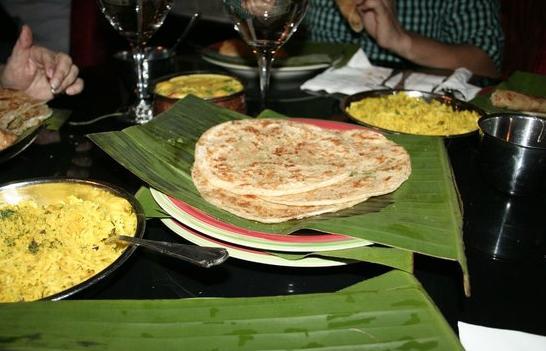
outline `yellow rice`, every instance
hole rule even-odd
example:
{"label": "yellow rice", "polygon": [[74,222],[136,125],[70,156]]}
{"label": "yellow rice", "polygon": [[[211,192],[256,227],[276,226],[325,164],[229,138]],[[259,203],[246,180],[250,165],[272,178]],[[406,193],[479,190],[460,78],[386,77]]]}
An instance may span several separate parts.
{"label": "yellow rice", "polygon": [[411,97],[404,93],[400,93],[381,97],[368,98],[353,102],[347,107],[347,111],[352,117],[369,125],[388,130],[410,134],[423,135],[434,135],[438,136],[462,134],[477,130],[477,121],[481,115],[473,111],[456,111],[450,106],[435,100],[427,102],[419,98]]}
{"label": "yellow rice", "polygon": [[88,279],[105,268],[118,258],[126,246],[105,241],[112,234],[135,235],[137,219],[131,205],[126,200],[103,191],[97,200],[86,200],[70,195],[65,200],[49,204],[39,204],[28,200],[14,205],[0,205],[0,302],[29,301],[39,299],[62,291]]}

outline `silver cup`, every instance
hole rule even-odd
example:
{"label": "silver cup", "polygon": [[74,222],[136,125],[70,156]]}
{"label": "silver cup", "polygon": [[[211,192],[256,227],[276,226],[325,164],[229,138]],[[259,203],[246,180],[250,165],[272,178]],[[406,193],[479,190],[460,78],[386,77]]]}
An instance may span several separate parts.
{"label": "silver cup", "polygon": [[498,189],[508,194],[525,196],[537,194],[544,195],[542,191],[546,190],[546,120],[537,116],[514,113],[496,113],[481,118],[478,122],[482,135],[480,147],[480,162],[482,171],[488,181]]}

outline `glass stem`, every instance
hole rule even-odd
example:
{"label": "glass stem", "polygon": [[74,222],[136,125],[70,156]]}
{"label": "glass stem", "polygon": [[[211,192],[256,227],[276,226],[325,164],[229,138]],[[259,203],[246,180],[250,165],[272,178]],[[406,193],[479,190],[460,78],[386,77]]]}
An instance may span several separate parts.
{"label": "glass stem", "polygon": [[149,98],[148,87],[149,70],[148,65],[148,60],[145,60],[145,55],[144,48],[137,44],[132,51],[132,55],[136,70],[137,80],[136,86],[136,90],[137,100],[144,100]]}
{"label": "glass stem", "polygon": [[269,50],[263,50],[257,54],[258,58],[259,81],[260,89],[260,110],[266,109],[271,73],[271,69],[274,57],[274,53]]}
{"label": "glass stem", "polygon": [[141,124],[148,122],[152,119],[153,115],[148,87],[149,83],[149,63],[145,56],[146,56],[145,49],[142,45],[136,45],[132,47],[132,55],[136,70],[136,94],[137,100],[134,106],[135,122]]}

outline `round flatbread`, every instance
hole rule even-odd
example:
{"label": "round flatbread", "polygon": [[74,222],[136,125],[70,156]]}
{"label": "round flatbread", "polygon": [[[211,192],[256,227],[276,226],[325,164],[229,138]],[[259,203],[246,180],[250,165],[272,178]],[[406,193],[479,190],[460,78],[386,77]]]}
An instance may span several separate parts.
{"label": "round flatbread", "polygon": [[223,189],[212,186],[203,175],[198,166],[192,167],[192,178],[195,185],[202,197],[210,203],[216,206],[240,217],[264,223],[279,223],[294,219],[300,219],[321,214],[339,211],[339,210],[351,207],[362,201],[361,200],[332,205],[322,206],[291,206],[268,202],[253,195],[241,195],[232,193]]}
{"label": "round flatbread", "polygon": [[348,179],[357,167],[359,156],[350,141],[342,134],[307,124],[281,119],[248,119],[222,123],[210,129],[202,135],[196,144],[195,153],[195,163],[212,186],[240,195],[278,196],[305,192],[338,183]]}
{"label": "round flatbread", "polygon": [[349,178],[342,182],[303,193],[271,197],[259,196],[266,201],[281,204],[297,206],[311,206],[330,205],[354,201],[364,201],[373,196],[377,196],[389,193],[397,189],[409,176],[411,172],[411,163],[409,155],[403,147],[389,140],[379,133],[365,129],[353,129],[343,133],[353,144],[359,155],[357,163],[358,167]]}

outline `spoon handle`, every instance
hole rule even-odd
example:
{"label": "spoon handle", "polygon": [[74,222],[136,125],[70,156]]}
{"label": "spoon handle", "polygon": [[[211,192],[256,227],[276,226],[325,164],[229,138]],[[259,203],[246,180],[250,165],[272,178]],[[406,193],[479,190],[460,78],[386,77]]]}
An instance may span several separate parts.
{"label": "spoon handle", "polygon": [[130,243],[128,244],[139,246],[167,255],[192,263],[199,266],[207,268],[222,263],[227,259],[229,255],[226,249],[222,248],[208,247],[204,247],[193,245],[182,244],[167,242],[150,240],[122,235],[118,235],[115,239]]}

